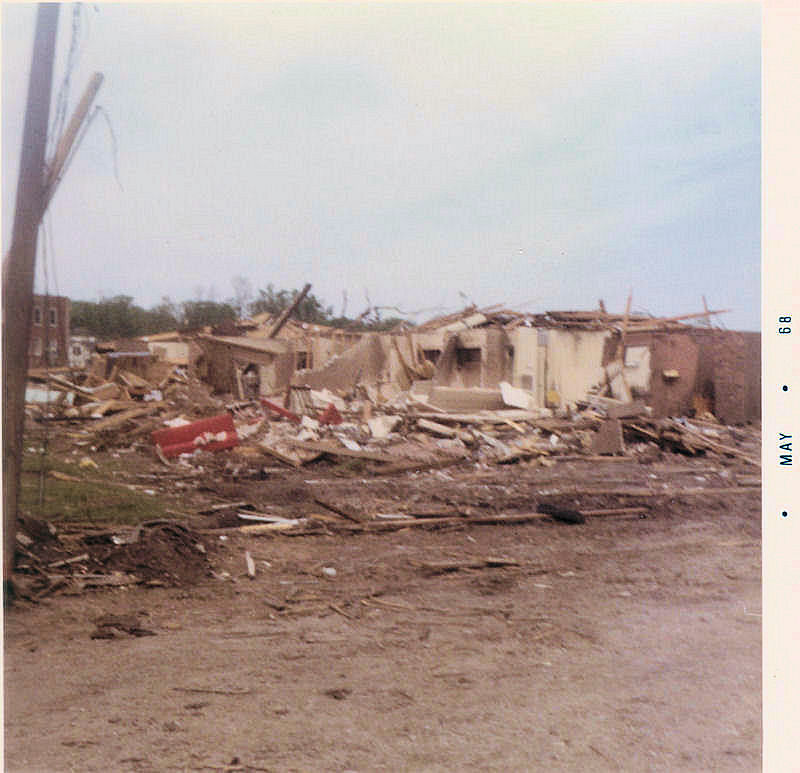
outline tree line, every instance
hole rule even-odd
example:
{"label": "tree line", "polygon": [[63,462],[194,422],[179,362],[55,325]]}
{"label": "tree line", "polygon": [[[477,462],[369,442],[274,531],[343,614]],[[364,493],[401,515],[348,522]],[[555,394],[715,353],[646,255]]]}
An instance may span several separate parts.
{"label": "tree line", "polygon": [[[288,308],[299,294],[298,290],[276,290],[271,283],[253,297],[241,280],[234,282],[236,297],[221,302],[201,299],[173,302],[168,298],[147,310],[133,303],[133,296],[119,295],[94,301],[71,300],[71,328],[74,334],[84,334],[103,339],[130,338],[170,331],[191,331],[207,326],[216,327],[234,322],[240,318],[265,313],[276,315]],[[308,292],[291,316],[300,321],[358,330],[387,330],[407,321],[397,317],[382,317],[380,309],[371,306],[361,315],[353,319],[342,315],[334,315],[332,306],[327,306],[313,294]]]}

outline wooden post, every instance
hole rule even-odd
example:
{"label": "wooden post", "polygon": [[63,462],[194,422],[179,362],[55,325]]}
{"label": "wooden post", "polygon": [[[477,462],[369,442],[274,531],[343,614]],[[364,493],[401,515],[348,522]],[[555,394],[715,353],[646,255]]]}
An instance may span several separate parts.
{"label": "wooden post", "polygon": [[706,299],[704,295],[701,295],[703,303],[704,311],[706,315],[704,318],[705,326],[711,329],[712,325],[710,318],[710,314]]}
{"label": "wooden post", "polygon": [[267,338],[275,338],[286,322],[305,297],[311,288],[311,283],[306,283],[302,290],[286,310],[282,313],[270,332]]}
{"label": "wooden post", "polygon": [[54,55],[59,7],[58,3],[41,3],[38,8],[21,152],[15,215],[10,249],[3,266],[3,584],[10,589],[16,541],[16,526],[22,457],[24,421],[24,404],[33,299],[34,271],[38,231],[45,199],[44,165],[51,97]]}

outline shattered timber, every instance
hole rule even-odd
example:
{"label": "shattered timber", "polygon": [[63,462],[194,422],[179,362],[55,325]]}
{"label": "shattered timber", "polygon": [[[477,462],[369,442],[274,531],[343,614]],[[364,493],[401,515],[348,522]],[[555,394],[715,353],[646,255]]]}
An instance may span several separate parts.
{"label": "shattered timber", "polygon": [[[475,308],[405,329],[366,334],[262,316],[232,326],[101,344],[83,369],[30,370],[26,399],[26,448],[15,572],[16,605],[7,612],[7,700],[18,708],[6,722],[6,759],[13,770],[274,770],[373,769],[744,770],[758,765],[760,750],[760,360],[758,335],[702,326],[714,312],[667,320],[601,311],[527,313]],[[55,691],[38,684],[37,661],[60,651],[70,675]],[[248,733],[247,716],[267,717],[270,739]],[[58,742],[34,741],[47,722],[56,724]],[[87,692],[95,697],[80,716],[68,712]]]}

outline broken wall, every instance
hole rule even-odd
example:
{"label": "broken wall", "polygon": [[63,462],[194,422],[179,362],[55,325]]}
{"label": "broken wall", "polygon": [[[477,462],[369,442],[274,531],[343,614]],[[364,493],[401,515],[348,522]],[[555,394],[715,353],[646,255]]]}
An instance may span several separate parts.
{"label": "broken wall", "polygon": [[606,340],[613,334],[604,330],[571,330],[550,328],[542,330],[546,336],[546,390],[555,390],[558,394],[562,405],[584,399],[588,390],[594,386],[605,382],[605,374],[603,366],[603,357]]}
{"label": "broken wall", "polygon": [[[635,396],[644,397],[656,417],[693,415],[697,412],[710,411],[723,423],[734,424],[761,419],[761,377],[760,334],[712,329],[692,328],[684,331],[678,331],[630,334],[626,340],[626,374]],[[651,376],[649,389],[642,394],[631,381],[631,370],[628,366],[629,351],[649,350]],[[677,371],[677,378],[665,378],[664,371]]]}
{"label": "broken wall", "polygon": [[350,392],[358,383],[378,383],[389,380],[388,353],[391,344],[388,337],[384,340],[377,334],[372,333],[366,336],[357,344],[335,358],[322,368],[297,372],[292,379],[294,386],[308,386],[314,389],[327,388],[334,391]]}
{"label": "broken wall", "polygon": [[257,367],[261,384],[262,391],[270,382],[274,382],[275,362],[278,355],[274,353],[240,348],[231,343],[209,339],[204,339],[202,344],[205,355],[201,369],[202,376],[213,388],[217,392],[238,394],[238,388],[236,376],[237,369],[241,372],[251,364]]}
{"label": "broken wall", "polygon": [[418,334],[414,336],[415,345],[424,351],[441,350],[441,354],[437,360],[433,380],[436,385],[464,388],[496,389],[501,381],[508,381],[512,376],[513,369],[512,348],[508,335],[503,329],[495,327],[472,330],[465,330],[455,333]]}
{"label": "broken wall", "polygon": [[738,424],[761,419],[761,337],[760,333],[697,329],[693,334],[700,350],[700,364],[697,387],[699,391],[711,392],[713,396],[713,412],[718,419],[727,424]]}
{"label": "broken wall", "polygon": [[[653,415],[657,417],[689,415],[693,408],[693,398],[697,390],[697,380],[700,348],[690,333],[670,333],[653,333],[650,347],[651,355],[651,388],[648,404],[653,408]],[[672,371],[677,372],[677,378],[670,378],[664,374]]]}
{"label": "broken wall", "polygon": [[190,348],[187,342],[166,341],[164,342],[148,342],[147,345],[151,353],[158,359],[182,366],[188,366],[190,363]]}
{"label": "broken wall", "polygon": [[547,360],[546,331],[528,327],[517,327],[511,334],[510,338],[513,350],[512,377],[510,383],[514,386],[530,391],[535,395],[535,402],[537,406],[544,407],[546,398],[546,364]]}

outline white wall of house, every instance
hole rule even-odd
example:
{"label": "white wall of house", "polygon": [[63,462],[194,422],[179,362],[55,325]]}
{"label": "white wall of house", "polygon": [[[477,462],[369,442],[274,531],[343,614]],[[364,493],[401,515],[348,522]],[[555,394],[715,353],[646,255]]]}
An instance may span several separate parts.
{"label": "white wall of house", "polygon": [[558,391],[561,405],[583,399],[590,387],[604,382],[605,376],[602,361],[605,342],[612,334],[607,331],[547,329],[547,389]]}
{"label": "white wall of house", "polygon": [[189,344],[185,342],[148,342],[148,350],[158,359],[184,366],[189,364]]}

